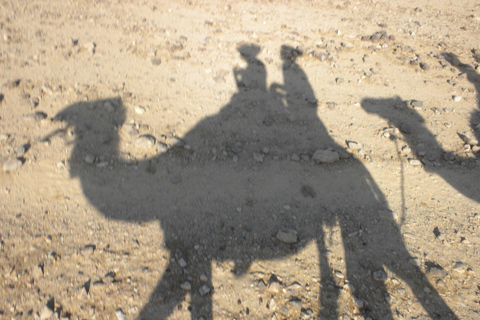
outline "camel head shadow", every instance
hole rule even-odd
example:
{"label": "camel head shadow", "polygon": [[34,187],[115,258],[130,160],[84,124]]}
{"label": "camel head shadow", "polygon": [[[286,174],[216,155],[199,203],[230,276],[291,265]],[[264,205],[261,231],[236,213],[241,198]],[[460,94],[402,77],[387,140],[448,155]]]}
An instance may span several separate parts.
{"label": "camel head shadow", "polygon": [[[453,157],[453,152],[444,149],[436,137],[427,127],[424,119],[417,110],[414,109],[415,101],[405,101],[397,96],[392,98],[366,98],[362,100],[361,105],[364,110],[368,113],[377,115],[386,120],[390,126],[396,129],[393,134],[390,135],[390,139],[399,140],[401,144],[406,143],[411,151],[412,155],[404,154],[409,159],[415,158],[422,161],[422,168],[428,172],[434,172],[440,176],[454,188],[464,195],[480,203],[480,191],[476,182],[478,179],[478,173],[474,170],[469,170],[468,167],[462,169],[461,163],[469,160],[465,160],[461,156]],[[457,133],[460,138],[462,134]]]}

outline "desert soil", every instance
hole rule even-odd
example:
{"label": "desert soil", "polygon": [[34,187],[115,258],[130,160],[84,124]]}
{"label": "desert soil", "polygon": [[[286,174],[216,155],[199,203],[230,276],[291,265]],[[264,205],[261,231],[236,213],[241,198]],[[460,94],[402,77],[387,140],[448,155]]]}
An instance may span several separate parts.
{"label": "desert soil", "polygon": [[480,66],[480,6],[477,1],[368,1],[188,1],[78,0],[74,1],[0,0],[0,163],[0,319],[476,319],[480,317],[480,206],[479,113]]}

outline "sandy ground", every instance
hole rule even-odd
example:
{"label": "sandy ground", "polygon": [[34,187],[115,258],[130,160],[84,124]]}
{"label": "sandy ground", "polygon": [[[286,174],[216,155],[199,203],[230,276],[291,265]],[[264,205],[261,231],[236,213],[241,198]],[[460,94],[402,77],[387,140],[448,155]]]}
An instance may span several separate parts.
{"label": "sandy ground", "polygon": [[480,317],[479,248],[480,206],[479,161],[480,117],[480,5],[474,1],[57,1],[1,1],[0,6],[0,158],[0,319],[446,319],[475,319]]}

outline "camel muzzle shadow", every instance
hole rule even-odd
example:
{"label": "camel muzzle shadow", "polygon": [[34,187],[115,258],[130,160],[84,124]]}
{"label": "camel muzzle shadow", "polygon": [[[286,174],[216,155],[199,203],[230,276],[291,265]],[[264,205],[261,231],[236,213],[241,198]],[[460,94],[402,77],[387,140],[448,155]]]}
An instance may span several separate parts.
{"label": "camel muzzle shadow", "polygon": [[[69,164],[71,176],[79,178],[86,198],[107,218],[135,223],[157,220],[164,233],[164,239],[171,256],[184,259],[192,279],[191,302],[191,319],[212,319],[212,261],[235,261],[235,275],[245,275],[253,261],[283,258],[294,254],[308,242],[315,241],[318,248],[321,283],[329,283],[332,272],[325,251],[324,226],[340,225],[341,229],[348,280],[356,288],[355,296],[365,302],[360,312],[376,319],[392,318],[392,312],[384,298],[386,291],[384,282],[374,280],[372,274],[387,267],[407,284],[432,318],[442,317],[452,319],[457,318],[426,279],[419,268],[408,263],[410,256],[384,196],[364,166],[333,141],[318,116],[313,91],[304,72],[295,62],[296,50],[285,45],[282,49],[284,61],[284,83],[272,85],[271,93],[265,87],[266,68],[256,56],[260,49],[255,45],[244,45],[238,49],[248,65],[244,70],[234,70],[239,90],[217,114],[202,120],[182,138],[189,148],[183,144],[172,145],[166,152],[130,165],[120,153],[120,133],[125,120],[125,108],[119,98],[72,104],[55,117],[74,129],[74,145]],[[138,319],[164,319],[171,315],[175,306],[184,300],[187,293],[179,287],[187,278],[178,263],[172,261],[166,269],[148,302],[139,314]],[[324,285],[318,303],[322,307],[321,314],[328,318],[338,318],[339,288]],[[327,149],[340,155],[340,160],[333,163],[316,164],[311,157],[317,149]],[[298,241],[292,244],[280,243],[275,236],[280,229],[292,229],[298,231]],[[86,154],[96,156],[93,164],[84,163]],[[302,160],[292,161],[292,154],[300,155]],[[287,95],[280,95],[274,89],[281,88]],[[205,283],[199,279],[203,273],[208,279]],[[429,287],[431,294],[426,295],[424,287]],[[346,236],[357,231],[359,236]],[[283,209],[288,203],[290,210]]]}

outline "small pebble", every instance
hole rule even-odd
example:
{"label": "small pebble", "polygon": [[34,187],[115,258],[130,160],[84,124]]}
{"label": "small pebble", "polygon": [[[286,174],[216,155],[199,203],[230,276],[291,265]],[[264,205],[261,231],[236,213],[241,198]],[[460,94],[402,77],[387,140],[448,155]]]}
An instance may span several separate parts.
{"label": "small pebble", "polygon": [[455,154],[452,152],[446,152],[445,154],[444,152],[443,158],[447,161],[451,161],[455,160]]}
{"label": "small pebble", "polygon": [[259,163],[263,163],[264,161],[264,154],[259,153],[255,153],[254,151],[253,156],[254,160]]}
{"label": "small pebble", "polygon": [[15,152],[19,157],[23,156],[26,152],[27,150],[27,146],[25,145],[20,145],[15,148]]}
{"label": "small pebble", "polygon": [[415,159],[408,159],[409,163],[413,166],[421,166],[422,164],[423,163],[419,160]]}
{"label": "small pebble", "polygon": [[45,305],[42,309],[40,313],[40,319],[43,320],[49,319],[51,318],[53,314],[53,310],[50,309],[49,306]]}
{"label": "small pebble", "polygon": [[420,65],[421,69],[425,70],[426,71],[430,69],[430,65],[427,63],[421,62]]}
{"label": "small pebble", "polygon": [[452,270],[458,273],[464,273],[467,269],[467,265],[464,263],[460,261],[459,261],[455,263]]}
{"label": "small pebble", "polygon": [[210,292],[212,290],[208,287],[209,286],[205,284],[205,285],[202,286],[199,290],[200,295],[203,296],[204,296]]}
{"label": "small pebble", "polygon": [[348,147],[348,148],[353,150],[357,150],[361,149],[362,145],[357,142],[353,141],[348,141],[346,142]]}
{"label": "small pebble", "polygon": [[121,309],[117,309],[119,310],[116,310],[115,315],[116,313],[117,320],[124,320],[126,319],[126,315]]}
{"label": "small pebble", "polygon": [[146,110],[145,107],[141,106],[137,106],[139,107],[135,107],[135,112],[140,115],[144,114]]}
{"label": "small pebble", "polygon": [[4,172],[9,172],[14,171],[21,167],[23,163],[20,159],[18,159],[14,158],[16,159],[11,159],[4,162],[3,167]]}
{"label": "small pebble", "polygon": [[290,229],[285,229],[278,231],[276,237],[280,242],[287,243],[296,243],[298,239],[297,235],[297,231]]}
{"label": "small pebble", "polygon": [[379,270],[374,272],[373,273],[373,278],[377,281],[384,281],[388,280],[388,275],[385,271],[381,270]]}
{"label": "small pebble", "polygon": [[435,267],[431,267],[428,271],[427,269],[427,275],[432,277],[443,278],[447,276],[447,272],[443,269]]}
{"label": "small pebble", "polygon": [[337,152],[330,150],[326,149],[328,150],[317,150],[314,154],[312,158],[316,163],[331,163],[339,160],[340,158],[339,154]]}
{"label": "small pebble", "polygon": [[186,261],[182,258],[181,257],[178,261],[178,264],[183,268],[185,268],[187,265]]}
{"label": "small pebble", "polygon": [[300,161],[300,156],[299,158],[298,154],[294,153],[291,155],[291,160],[294,161]]}
{"label": "small pebble", "polygon": [[95,162],[96,156],[92,154],[89,154],[85,155],[84,161],[88,164],[93,164]]}
{"label": "small pebble", "polygon": [[291,297],[293,298],[290,298],[289,303],[292,308],[296,310],[301,310],[302,306],[302,302],[299,298],[295,297]]}
{"label": "small pebble", "polygon": [[456,102],[458,102],[462,100],[462,96],[457,95],[453,95],[455,96],[452,96],[452,99]]}
{"label": "small pebble", "polygon": [[411,102],[410,100],[410,105],[413,107],[418,108],[422,108],[423,106],[423,101],[413,100]]}
{"label": "small pebble", "polygon": [[14,88],[18,87],[21,81],[21,79],[14,79],[16,80],[11,80],[7,81],[6,86],[11,89]]}
{"label": "small pebble", "polygon": [[187,281],[181,284],[181,288],[184,290],[189,291],[191,290],[191,286],[192,287],[190,282]]}
{"label": "small pebble", "polygon": [[137,138],[136,138],[134,143],[136,148],[150,148],[154,146],[156,141],[154,137],[150,135],[143,135]]}

